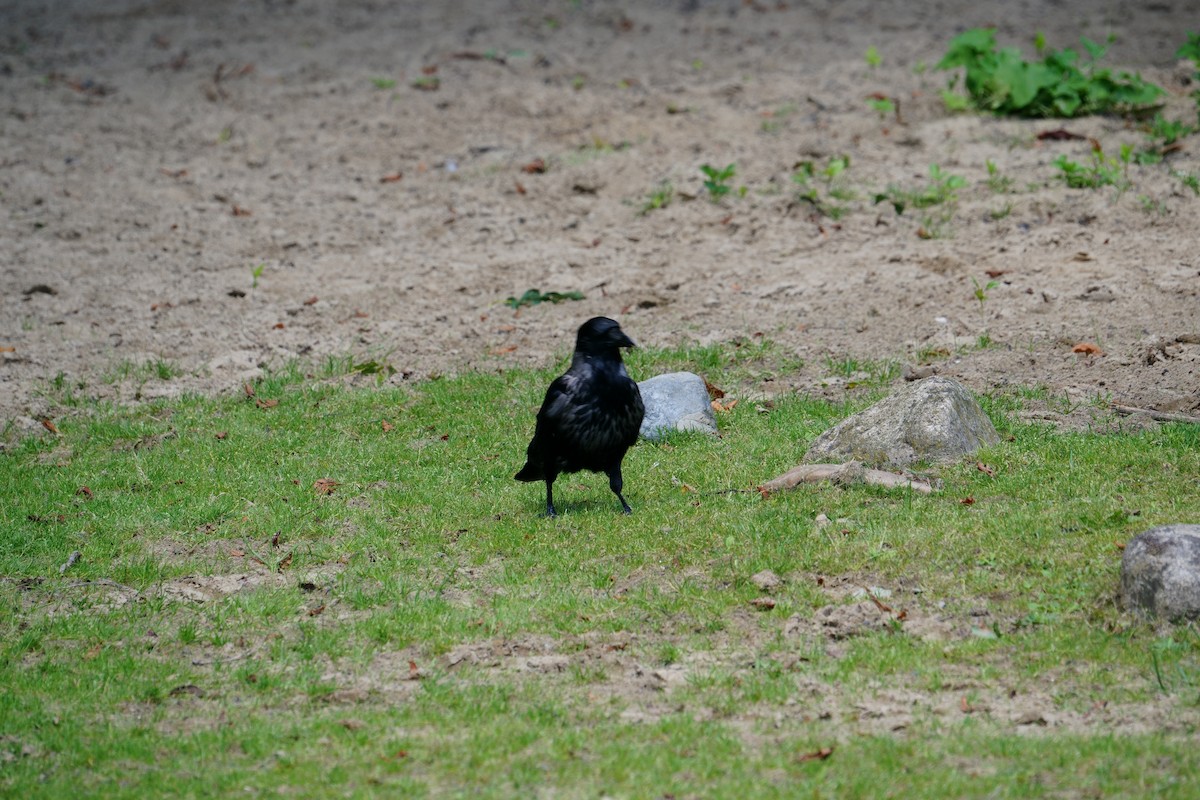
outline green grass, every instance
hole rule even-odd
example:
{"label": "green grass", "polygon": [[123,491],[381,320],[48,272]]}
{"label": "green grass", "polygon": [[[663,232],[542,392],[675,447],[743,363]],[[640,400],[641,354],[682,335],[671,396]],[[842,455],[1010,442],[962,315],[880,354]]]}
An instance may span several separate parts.
{"label": "green grass", "polygon": [[[541,488],[513,482],[551,369],[433,380],[401,388],[350,389],[304,378],[297,367],[256,382],[254,398],[280,401],[267,409],[244,397],[182,399],[117,409],[90,403],[56,419],[61,434],[11,443],[0,460],[0,795],[27,797],[225,796],[261,792],[330,796],[737,796],[900,797],[1047,797],[1075,791],[1106,796],[1194,797],[1200,765],[1193,743],[1200,716],[1200,639],[1192,627],[1163,633],[1125,617],[1114,605],[1121,543],[1151,525],[1199,518],[1200,430],[1178,424],[1135,435],[1063,434],[1017,421],[1025,396],[1017,392],[982,398],[1006,441],[979,454],[995,478],[968,463],[935,469],[945,488],[930,496],[819,484],[763,498],[754,487],[797,463],[811,438],[871,398],[854,393],[845,404],[791,397],[758,407],[747,400],[721,416],[722,438],[675,436],[660,444],[639,443],[626,458],[626,493],[635,515],[622,516],[601,475],[565,475],[556,485],[559,519],[543,518]],[[923,639],[903,626],[831,642],[809,627],[815,610],[834,603],[816,576],[896,589],[893,605],[948,622],[946,637]],[[795,367],[772,343],[750,340],[728,347],[633,352],[634,376],[688,367],[728,390]],[[1051,726],[1018,726],[999,709],[1013,697],[1029,697]],[[768,612],[750,606],[762,594],[749,578],[766,568],[785,578]],[[891,692],[905,693],[902,732],[870,710]],[[217,582],[242,590],[183,600],[180,588]],[[338,482],[330,495],[313,489],[320,478]],[[812,521],[822,512],[835,522],[821,530]],[[825,761],[800,757],[832,746]],[[858,372],[849,358],[829,368]],[[655,675],[677,669],[677,684]]]}

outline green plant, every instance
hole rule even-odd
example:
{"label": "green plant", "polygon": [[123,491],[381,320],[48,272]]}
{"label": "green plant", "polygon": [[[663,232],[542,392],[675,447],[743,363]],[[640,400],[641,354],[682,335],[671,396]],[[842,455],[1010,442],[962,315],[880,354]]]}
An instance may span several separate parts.
{"label": "green plant", "polygon": [[1014,206],[1010,201],[998,208],[990,210],[988,213],[990,218],[994,221],[998,221],[1006,218],[1011,215]]}
{"label": "green plant", "polygon": [[1182,182],[1186,187],[1191,189],[1195,195],[1200,195],[1200,176],[1190,173],[1186,173],[1179,170],[1172,170],[1171,174]]}
{"label": "green plant", "polygon": [[703,183],[709,193],[711,201],[716,202],[732,190],[728,183],[736,175],[736,166],[733,162],[722,169],[716,168],[708,164],[701,165],[700,169],[707,179]]}
{"label": "green plant", "polygon": [[968,184],[961,176],[945,173],[938,164],[932,164],[929,171],[930,181],[926,186],[915,189],[904,189],[890,185],[884,192],[873,195],[874,204],[886,201],[892,204],[897,214],[903,214],[908,207],[927,208],[944,204],[951,204],[957,201],[957,191]]}
{"label": "green plant", "polygon": [[869,68],[874,69],[882,65],[882,58],[875,46],[869,46],[865,53],[865,59]]}
{"label": "green plant", "polygon": [[1169,213],[1169,210],[1164,202],[1152,198],[1146,195],[1138,195],[1137,199],[1143,212],[1157,216],[1164,216]]}
{"label": "green plant", "polygon": [[990,280],[982,286],[975,277],[971,275],[971,280],[974,287],[973,295],[979,304],[981,314],[983,313],[987,297],[987,292],[999,285],[996,280]]}
{"label": "green plant", "polygon": [[382,90],[392,89],[396,86],[396,82],[394,79],[375,77],[370,79],[375,88]]}
{"label": "green plant", "polygon": [[[839,219],[849,211],[849,206],[836,203],[831,200],[849,201],[856,199],[856,194],[846,184],[844,176],[850,165],[850,157],[844,155],[831,158],[823,169],[818,172],[815,164],[810,161],[803,161],[796,164],[791,179],[798,187],[796,194],[796,201],[810,203],[818,212],[835,220]],[[813,183],[814,179],[820,180],[824,185],[825,198]]]}
{"label": "green plant", "polygon": [[1081,41],[1088,60],[1082,63],[1078,52],[1069,48],[1043,54],[1044,39],[1038,41],[1042,61],[1026,62],[1017,48],[996,49],[995,28],[975,28],[962,33],[950,42],[946,54],[935,68],[942,70],[964,69],[966,96],[955,93],[959,74],[953,74],[942,97],[950,109],[974,108],[999,114],[1032,117],[1071,117],[1095,113],[1135,111],[1151,107],[1165,91],[1135,74],[1098,68],[1096,64],[1107,48],[1084,37]]}
{"label": "green plant", "polygon": [[986,159],[985,164],[988,174],[987,183],[988,187],[995,193],[1006,193],[1011,191],[1014,182],[1012,178],[1001,174],[997,166],[991,159]]}
{"label": "green plant", "polygon": [[544,293],[537,289],[529,289],[519,297],[508,297],[503,303],[514,309],[519,309],[523,307],[537,305],[544,302],[557,303],[567,300],[582,300],[586,298],[580,291],[556,292],[550,292]]}
{"label": "green plant", "polygon": [[1126,144],[1122,149],[1120,158],[1108,157],[1098,145],[1093,148],[1089,162],[1081,163],[1070,160],[1066,155],[1060,155],[1052,162],[1060,171],[1059,176],[1070,188],[1098,188],[1111,185],[1117,188],[1119,195],[1131,186],[1127,176],[1128,163],[1131,157],[1131,148]]}
{"label": "green plant", "polygon": [[672,184],[664,180],[656,189],[649,194],[639,211],[639,215],[646,215],[652,211],[668,207],[674,198],[674,190]]}
{"label": "green plant", "polygon": [[252,268],[252,289],[257,289],[259,280],[263,273],[265,268],[265,263],[260,263]]}
{"label": "green plant", "polygon": [[[1179,59],[1191,59],[1196,67],[1196,72],[1192,79],[1200,85],[1200,33],[1188,32],[1186,42],[1175,52],[1175,57]],[[1198,122],[1200,124],[1200,88],[1196,88],[1191,95],[1195,102]]]}
{"label": "green plant", "polygon": [[895,103],[891,98],[885,97],[868,97],[867,102],[879,115],[882,119],[895,113],[897,108]]}

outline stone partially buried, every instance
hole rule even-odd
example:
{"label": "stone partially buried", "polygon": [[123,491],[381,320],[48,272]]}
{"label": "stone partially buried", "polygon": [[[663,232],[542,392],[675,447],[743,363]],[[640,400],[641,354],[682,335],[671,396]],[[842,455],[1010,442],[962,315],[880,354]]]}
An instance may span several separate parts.
{"label": "stone partially buried", "polygon": [[935,376],[901,387],[895,394],[848,418],[819,436],[810,447],[805,457],[806,461],[855,460],[874,465],[903,467],[919,462],[953,462],[972,454],[982,446],[999,442],[1000,437],[979,404],[967,389],[952,379]]}
{"label": "stone partially buried", "polygon": [[1175,622],[1200,619],[1200,524],[1175,524],[1149,529],[1131,540],[1124,549],[1121,570],[1121,600],[1126,609],[1147,616]]}

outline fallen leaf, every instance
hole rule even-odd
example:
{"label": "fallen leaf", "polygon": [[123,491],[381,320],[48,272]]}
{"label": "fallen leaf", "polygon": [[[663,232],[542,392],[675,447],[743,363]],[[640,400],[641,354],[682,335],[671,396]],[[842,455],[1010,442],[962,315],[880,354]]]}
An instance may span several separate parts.
{"label": "fallen leaf", "polygon": [[419,669],[415,661],[409,659],[409,679],[414,680],[418,679],[421,677]]}
{"label": "fallen leaf", "polygon": [[721,389],[712,384],[706,380],[705,383],[706,388],[711,400],[719,399],[724,397],[726,393]]}
{"label": "fallen leaf", "polygon": [[303,301],[303,305],[308,306],[315,305],[318,301],[318,296],[314,295]]}
{"label": "fallen leaf", "polygon": [[253,387],[249,383],[245,383],[243,387],[245,395],[248,397],[255,397],[255,391]]}
{"label": "fallen leaf", "polygon": [[220,431],[215,434],[215,438],[218,440],[225,440],[228,436],[228,431]]}
{"label": "fallen leaf", "polygon": [[240,558],[245,556],[245,551],[238,549],[233,549],[229,551],[230,557],[236,558]]}
{"label": "fallen leaf", "polygon": [[53,421],[48,418],[44,418],[40,420],[43,427],[47,430],[52,433],[58,434],[59,432],[56,426]]}
{"label": "fallen leaf", "polygon": [[326,608],[325,603],[319,606],[308,610],[307,615],[311,617],[317,616],[321,614]]}
{"label": "fallen leaf", "polygon": [[962,695],[960,702],[960,708],[963,713],[971,713],[972,710],[968,703],[966,695]]}
{"label": "fallen leaf", "polygon": [[1086,138],[1085,136],[1073,133],[1062,128],[1050,130],[1039,132],[1036,137],[1040,141],[1050,140],[1081,140]]}
{"label": "fallen leaf", "polygon": [[272,408],[278,406],[280,402],[278,399],[260,399],[256,399],[256,404],[258,408],[263,409]]}
{"label": "fallen leaf", "polygon": [[540,158],[537,158],[522,167],[522,171],[529,174],[540,174],[545,173],[547,168],[544,160]]}
{"label": "fallen leaf", "polygon": [[88,486],[84,485],[78,488],[75,494],[83,496],[88,500],[93,499],[93,492]]}
{"label": "fallen leaf", "polygon": [[362,721],[357,719],[344,719],[339,721],[340,725],[348,730],[353,731],[363,728],[366,724]]}
{"label": "fallen leaf", "polygon": [[438,67],[435,63],[430,65],[426,65],[421,68],[422,74],[427,75],[431,75],[436,74],[438,70]]}
{"label": "fallen leaf", "polygon": [[996,473],[994,469],[980,461],[976,466],[978,471],[980,471],[986,474],[990,477],[995,477]]}
{"label": "fallen leaf", "polygon": [[281,536],[281,532],[277,531],[272,537],[270,544],[273,548],[279,547],[280,543]]}
{"label": "fallen leaf", "polygon": [[322,478],[314,482],[313,487],[318,494],[329,495],[333,493],[336,487],[340,485],[338,482],[328,478]]}
{"label": "fallen leaf", "polygon": [[1114,545],[1118,550],[1122,551],[1126,548],[1126,544],[1122,542],[1114,542]]}
{"label": "fallen leaf", "polygon": [[277,572],[281,573],[288,568],[289,568],[292,563],[295,552],[291,552],[280,561],[277,567]]}
{"label": "fallen leaf", "polygon": [[985,275],[990,278],[995,279],[1007,273],[1007,270],[985,270]]}
{"label": "fallen leaf", "polygon": [[102,643],[96,643],[84,653],[84,659],[91,660],[98,656],[102,650]]}
{"label": "fallen leaf", "polygon": [[715,400],[711,401],[712,408],[718,412],[729,412],[738,404],[739,400],[735,398],[727,401]]}
{"label": "fallen leaf", "polygon": [[971,495],[960,500],[960,504],[969,506],[974,504],[975,500]]}
{"label": "fallen leaf", "polygon": [[253,215],[252,211],[234,204],[232,207],[232,215],[236,217],[248,217]]}
{"label": "fallen leaf", "polygon": [[797,762],[802,763],[810,761],[824,760],[830,757],[834,751],[834,747],[825,747],[818,750],[800,755],[796,759]]}
{"label": "fallen leaf", "polygon": [[496,347],[488,352],[492,355],[500,355],[514,352],[518,347],[515,345],[508,345],[510,346]]}
{"label": "fallen leaf", "polygon": [[1072,353],[1080,353],[1090,355],[1101,356],[1105,354],[1103,352],[1098,346],[1093,343],[1087,342],[1082,342],[1075,345],[1072,349]]}
{"label": "fallen leaf", "polygon": [[1078,251],[1072,255],[1071,260],[1077,262],[1087,262],[1095,260],[1089,253],[1082,251]]}
{"label": "fallen leaf", "polygon": [[751,604],[758,610],[762,611],[774,609],[776,604],[774,599],[767,597],[759,597],[751,601]]}
{"label": "fallen leaf", "polygon": [[923,227],[919,227],[916,234],[919,238],[927,240],[934,238],[933,234],[928,231]]}
{"label": "fallen leaf", "polygon": [[381,420],[381,427],[383,432],[390,432],[395,427],[386,420]]}
{"label": "fallen leaf", "polygon": [[273,324],[273,329],[279,330],[281,329],[285,329],[285,323],[281,322],[280,322]]}
{"label": "fallen leaf", "polygon": [[523,184],[518,181],[514,182],[516,192],[520,195],[526,195],[526,190]]}
{"label": "fallen leaf", "polygon": [[392,183],[399,182],[403,177],[403,172],[394,172],[380,178],[380,183]]}
{"label": "fallen leaf", "polygon": [[907,609],[903,609],[896,615],[895,619],[898,621],[904,621],[907,617]]}
{"label": "fallen leaf", "polygon": [[15,347],[9,346],[0,346],[0,353],[10,353],[15,352]]}

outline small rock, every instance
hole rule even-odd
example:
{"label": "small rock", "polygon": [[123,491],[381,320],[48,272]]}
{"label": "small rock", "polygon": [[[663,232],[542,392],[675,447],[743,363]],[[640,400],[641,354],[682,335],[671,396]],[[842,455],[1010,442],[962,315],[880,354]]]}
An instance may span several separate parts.
{"label": "small rock", "polygon": [[972,395],[960,383],[948,378],[935,376],[904,386],[891,396],[840,423],[817,438],[805,456],[805,461],[858,460],[868,464],[902,467],[921,461],[952,462],[974,453],[981,445],[998,443],[1000,438],[993,425]]}
{"label": "small rock", "polygon": [[750,579],[755,586],[762,591],[769,592],[783,585],[782,579],[775,573],[771,570],[767,569],[753,575]]}
{"label": "small rock", "polygon": [[1121,568],[1121,598],[1125,608],[1149,617],[1155,617],[1174,622],[1200,619],[1200,524],[1177,524],[1153,528],[1140,534],[1125,546]]}
{"label": "small rock", "polygon": [[718,431],[716,420],[703,378],[691,372],[679,372],[661,375],[642,381],[638,384],[645,407],[645,414],[640,431],[642,437],[651,440],[660,439],[664,431],[701,431],[715,435]]}
{"label": "small rock", "polygon": [[902,371],[902,376],[904,380],[910,382],[924,379],[937,374],[939,371],[938,365],[924,365],[915,367],[911,365],[905,364]]}

